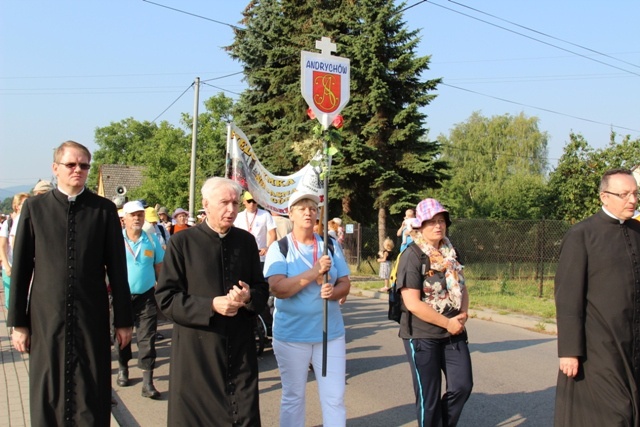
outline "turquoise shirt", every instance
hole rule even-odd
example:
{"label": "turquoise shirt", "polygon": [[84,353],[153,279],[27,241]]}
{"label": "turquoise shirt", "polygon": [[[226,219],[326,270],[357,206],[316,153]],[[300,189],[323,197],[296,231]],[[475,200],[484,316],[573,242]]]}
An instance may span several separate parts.
{"label": "turquoise shirt", "polygon": [[[323,300],[320,295],[320,287],[316,282],[312,282],[294,295],[285,299],[275,298],[275,305],[273,331],[273,337],[281,341],[307,343],[322,342],[323,330]],[[295,245],[291,239],[291,234],[288,234],[289,244],[286,258],[282,255],[277,241],[272,243],[267,252],[264,270],[264,277],[275,275],[295,276],[311,268],[301,258],[305,258],[309,264],[313,264],[314,254],[314,246],[301,244]],[[332,340],[344,336],[345,332],[339,301],[328,301],[328,339]],[[338,278],[349,275],[349,269],[339,244],[335,242],[329,281],[333,285]],[[324,242],[318,241],[316,257],[322,256]],[[316,239],[320,240],[319,236],[315,235]]]}
{"label": "turquoise shirt", "polygon": [[159,241],[155,235],[151,234],[152,241],[149,240],[149,235],[143,231],[139,239],[135,243],[127,237],[126,230],[123,230],[123,235],[125,242],[125,249],[127,261],[128,280],[131,294],[142,294],[146,292],[156,284],[155,265],[162,263],[164,255],[164,251]]}

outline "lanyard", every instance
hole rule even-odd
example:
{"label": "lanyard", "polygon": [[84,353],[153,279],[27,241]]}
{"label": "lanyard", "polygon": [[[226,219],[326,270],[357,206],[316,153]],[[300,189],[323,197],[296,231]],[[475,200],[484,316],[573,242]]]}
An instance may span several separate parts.
{"label": "lanyard", "polygon": [[131,247],[128,241],[128,237],[126,235],[126,231],[123,232],[124,236],[124,239],[125,245],[127,249],[131,254],[133,256],[134,262],[137,262],[137,257],[139,254],[141,250],[142,246],[142,242],[141,241],[142,237],[141,235],[137,243],[139,243],[135,253],[134,252]]}
{"label": "lanyard", "polygon": [[247,226],[247,231],[251,232],[252,230],[252,225],[256,218],[258,213],[258,211],[257,209],[252,220],[250,223],[248,219],[249,217],[249,213],[247,210],[245,215],[245,219]]}
{"label": "lanyard", "polygon": [[315,235],[312,237],[314,237],[313,248],[313,264],[310,264],[307,258],[304,257],[298,246],[298,243],[292,233],[291,236],[293,242],[296,249],[300,255],[300,257],[305,264],[310,268],[314,268],[313,267],[318,260],[318,245],[317,240]]}

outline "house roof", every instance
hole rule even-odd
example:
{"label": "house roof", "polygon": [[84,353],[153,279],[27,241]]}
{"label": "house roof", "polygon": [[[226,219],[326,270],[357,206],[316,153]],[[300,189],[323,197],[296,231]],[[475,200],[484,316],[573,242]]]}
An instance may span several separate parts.
{"label": "house roof", "polygon": [[128,191],[140,187],[144,178],[143,172],[145,168],[144,166],[112,165],[101,165],[99,179],[98,191],[101,196],[111,199],[117,195],[116,189],[123,186]]}

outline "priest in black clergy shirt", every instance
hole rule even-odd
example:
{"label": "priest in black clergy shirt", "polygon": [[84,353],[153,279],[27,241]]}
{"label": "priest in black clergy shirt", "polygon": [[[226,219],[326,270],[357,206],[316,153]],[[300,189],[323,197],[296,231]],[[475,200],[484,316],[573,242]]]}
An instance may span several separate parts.
{"label": "priest in black clergy shirt", "polygon": [[268,285],[263,276],[256,241],[251,233],[232,226],[237,214],[242,189],[236,182],[223,178],[209,178],[202,187],[203,205],[207,219],[202,223],[173,235],[168,244],[156,291],[156,298],[162,311],[174,324],[172,342],[167,426],[260,426],[258,368],[254,336],[255,314],[263,311],[268,297]]}
{"label": "priest in black clergy shirt", "polygon": [[13,327],[12,343],[19,352],[29,352],[29,373],[31,426],[109,426],[111,418],[111,350],[108,295],[105,274],[110,278],[117,341],[124,347],[131,339],[133,320],[123,238],[116,207],[112,202],[85,189],[91,158],[89,150],[78,142],[68,141],[56,148],[52,168],[57,180],[57,188],[44,194],[29,198],[23,205],[15,242],[11,281],[11,295],[7,325]]}
{"label": "priest in black clergy shirt", "polygon": [[555,425],[569,427],[608,426],[640,426],[640,397],[638,387],[640,383],[640,222],[632,219],[638,202],[638,186],[630,170],[617,169],[606,172],[602,178],[599,190],[602,209],[592,216],[572,227],[563,240],[555,281],[555,294],[557,313],[559,369],[556,393]]}

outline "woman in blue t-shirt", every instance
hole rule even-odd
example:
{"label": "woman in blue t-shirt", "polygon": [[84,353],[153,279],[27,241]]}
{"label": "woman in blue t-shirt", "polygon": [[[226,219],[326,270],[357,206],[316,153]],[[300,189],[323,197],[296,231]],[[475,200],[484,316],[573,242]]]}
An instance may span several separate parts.
{"label": "woman in blue t-shirt", "polygon": [[[348,295],[350,287],[349,270],[340,246],[336,244],[323,257],[324,243],[321,237],[313,232],[317,216],[319,198],[314,194],[297,191],[289,199],[289,216],[293,224],[293,231],[287,235],[288,249],[285,257],[276,241],[269,248],[265,261],[264,274],[269,283],[271,293],[276,297],[273,328],[273,347],[281,376],[282,388],[282,397],[280,409],[280,426],[305,426],[305,393],[309,364],[313,366],[315,372],[321,372],[322,365],[323,313],[323,299],[328,299],[328,332],[326,376],[317,376],[324,425],[346,426],[346,409],[344,404],[346,356],[345,331],[339,301]],[[328,283],[322,284],[326,272],[329,276]]]}

